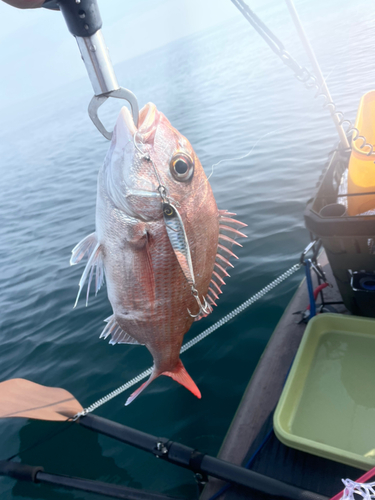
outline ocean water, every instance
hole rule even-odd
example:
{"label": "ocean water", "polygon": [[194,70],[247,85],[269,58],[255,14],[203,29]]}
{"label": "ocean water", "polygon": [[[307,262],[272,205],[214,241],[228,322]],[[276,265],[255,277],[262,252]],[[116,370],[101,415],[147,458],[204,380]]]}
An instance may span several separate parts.
{"label": "ocean water", "polygon": [[[221,159],[232,158],[215,167],[210,181],[219,207],[236,212],[240,220],[248,224],[246,241],[238,252],[239,259],[228,280],[218,308],[209,317],[193,325],[186,340],[201,332],[297,262],[309,238],[303,223],[303,211],[330,151],[337,142],[337,133],[320,99],[314,99],[314,92],[303,87],[240,16],[219,26],[183,39],[116,66],[117,79],[136,94],[141,106],[151,100],[190,141],[208,174]],[[0,292],[0,380],[22,377],[44,385],[62,387],[72,392],[85,407],[149,367],[152,359],[145,347],[109,345],[98,337],[111,310],[104,287],[86,308],[83,300],[72,310],[83,266],[69,267],[70,250],[95,227],[96,175],[109,145],[88,120],[86,108],[92,93],[87,79],[63,88],[54,89],[36,99],[1,111],[0,122]],[[164,436],[211,454],[216,455],[261,353],[303,275],[299,272],[235,319],[183,355],[183,363],[203,393],[200,401],[167,377],[158,378],[134,403],[125,408],[126,392],[99,409],[96,414],[158,436]],[[19,452],[23,463],[44,466],[47,472],[74,475],[193,499],[197,492],[192,473],[163,462],[147,454],[75,426],[32,449],[26,449],[62,424],[18,419],[0,421],[0,460]],[[375,40],[374,10],[370,1],[348,2],[299,2],[299,10],[338,108],[354,120],[360,97],[374,87],[375,69],[370,56]],[[0,499],[54,499],[103,498],[93,495],[0,478]],[[308,64],[284,4],[275,2],[263,18],[302,64]],[[120,104],[112,102],[101,112],[109,128],[113,123]]]}

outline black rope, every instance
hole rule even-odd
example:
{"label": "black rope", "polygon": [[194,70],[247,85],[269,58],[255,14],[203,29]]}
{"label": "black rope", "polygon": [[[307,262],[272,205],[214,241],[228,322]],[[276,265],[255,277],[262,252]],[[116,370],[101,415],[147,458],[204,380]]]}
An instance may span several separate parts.
{"label": "black rope", "polygon": [[46,434],[45,436],[39,439],[35,442],[29,446],[21,449],[15,454],[4,460],[9,461],[10,461],[20,455],[20,454],[35,448],[40,445],[48,441],[54,437],[69,429],[74,422],[76,421],[69,418],[66,420],[62,422],[66,424],[69,424],[64,427]]}

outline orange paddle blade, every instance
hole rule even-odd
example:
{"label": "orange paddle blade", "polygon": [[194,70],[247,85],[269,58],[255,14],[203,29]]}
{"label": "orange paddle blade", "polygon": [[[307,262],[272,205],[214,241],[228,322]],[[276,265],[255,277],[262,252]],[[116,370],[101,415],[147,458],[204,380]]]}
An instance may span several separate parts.
{"label": "orange paddle blade", "polygon": [[5,381],[0,383],[0,418],[21,417],[42,420],[59,421],[63,421],[74,416],[83,410],[79,402],[75,399],[73,395],[64,389],[48,387],[23,379],[18,378]]}

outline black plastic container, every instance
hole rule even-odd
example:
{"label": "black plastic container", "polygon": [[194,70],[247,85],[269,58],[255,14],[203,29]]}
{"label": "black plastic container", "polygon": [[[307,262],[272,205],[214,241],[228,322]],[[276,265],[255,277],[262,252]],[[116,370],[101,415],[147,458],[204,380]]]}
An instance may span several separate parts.
{"label": "black plastic container", "polygon": [[340,203],[340,195],[338,198],[338,190],[342,176],[347,168],[349,160],[349,154],[338,150],[334,152],[319,181],[315,197],[308,201],[304,215],[306,227],[312,234],[313,238],[320,238],[326,253],[340,292],[345,305],[353,314],[370,317],[375,317],[375,290],[369,289],[359,289],[355,282],[358,274],[370,276],[375,276],[375,215],[366,215],[348,216],[344,205]]}

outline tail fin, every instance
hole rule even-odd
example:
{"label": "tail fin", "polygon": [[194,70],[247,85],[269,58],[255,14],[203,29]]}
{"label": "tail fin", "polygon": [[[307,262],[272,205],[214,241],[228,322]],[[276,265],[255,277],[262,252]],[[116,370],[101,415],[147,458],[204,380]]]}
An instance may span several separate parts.
{"label": "tail fin", "polygon": [[159,376],[159,374],[156,374],[154,369],[149,379],[144,383],[135,391],[130,395],[125,404],[125,406],[127,406],[144,390],[153,380]]}
{"label": "tail fin", "polygon": [[191,392],[198,398],[201,399],[201,394],[198,388],[195,383],[186,370],[180,359],[175,368],[172,372],[165,371],[162,374],[170,377],[179,383]]}
{"label": "tail fin", "polygon": [[201,394],[198,388],[186,370],[184,366],[180,359],[172,372],[167,371],[160,373],[154,370],[151,375],[149,379],[144,383],[135,391],[131,395],[126,401],[125,406],[129,405],[148,385],[160,375],[165,375],[170,377],[179,383],[191,392],[198,398],[201,399]]}

